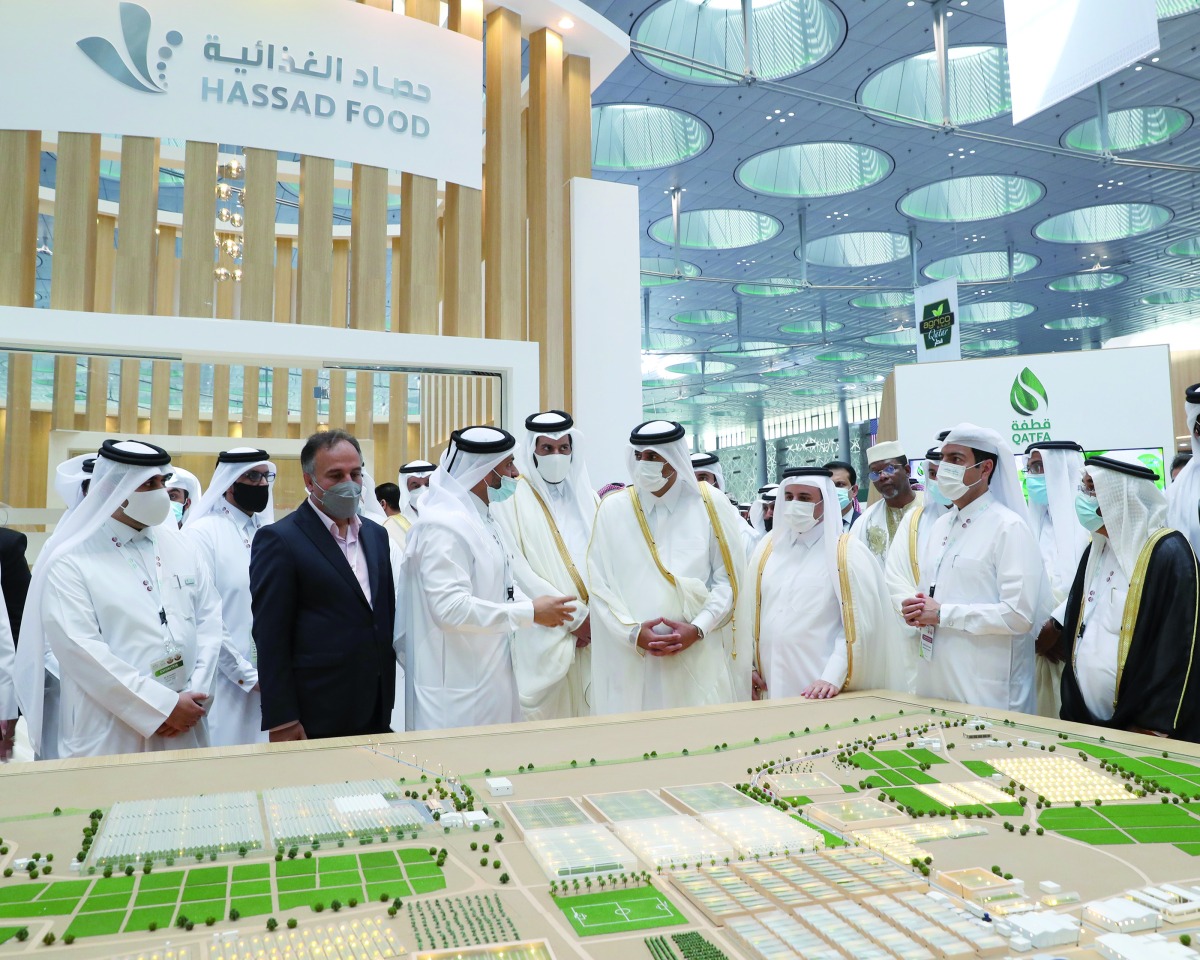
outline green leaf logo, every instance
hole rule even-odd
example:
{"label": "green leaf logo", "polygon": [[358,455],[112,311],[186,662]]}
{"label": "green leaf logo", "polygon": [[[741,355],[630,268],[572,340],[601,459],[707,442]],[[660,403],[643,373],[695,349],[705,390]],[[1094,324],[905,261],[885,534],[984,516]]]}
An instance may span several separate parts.
{"label": "green leaf logo", "polygon": [[1031,416],[1043,403],[1048,404],[1047,390],[1030,368],[1025,367],[1014,381],[1010,393],[1010,403],[1013,409],[1021,416]]}
{"label": "green leaf logo", "polygon": [[935,317],[940,317],[946,308],[946,302],[944,301],[935,306],[932,310],[932,315]]}

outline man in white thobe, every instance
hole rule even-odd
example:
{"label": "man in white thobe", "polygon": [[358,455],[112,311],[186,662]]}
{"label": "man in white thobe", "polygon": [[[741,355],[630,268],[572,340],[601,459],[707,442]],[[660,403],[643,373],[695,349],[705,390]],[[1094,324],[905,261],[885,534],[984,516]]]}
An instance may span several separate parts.
{"label": "man in white thobe", "polygon": [[823,468],[789,468],[784,474],[776,504],[776,520],[772,533],[761,542],[746,565],[746,584],[739,597],[737,621],[744,637],[749,636],[754,648],[754,699],[794,697],[829,699],[848,689],[876,688],[887,671],[885,661],[896,646],[896,626],[879,566],[866,546],[843,532],[837,494],[830,471]]}
{"label": "man in white thobe", "polygon": [[943,445],[937,483],[955,506],[936,522],[920,563],[921,585],[916,594],[902,602],[901,613],[909,626],[922,628],[916,693],[973,705],[1032,713],[1036,709],[1034,636],[1051,609],[1049,589],[1041,556],[1029,522],[1011,449],[995,431],[964,422],[952,430]]}
{"label": "man in white thobe", "polygon": [[755,499],[751,504],[748,521],[751,527],[759,539],[771,531],[773,524],[773,514],[778,484],[770,483],[759,488]]}
{"label": "man in white thobe", "polygon": [[418,520],[421,500],[428,492],[430,479],[436,468],[435,464],[425,460],[417,459],[405,463],[400,469],[398,475],[400,518],[406,523],[405,532]]}
{"label": "man in white thobe", "polygon": [[907,513],[897,530],[888,551],[884,566],[885,580],[899,628],[900,652],[893,660],[898,670],[883,683],[886,688],[915,694],[920,644],[920,629],[906,624],[900,614],[903,601],[915,595],[920,585],[920,557],[927,547],[934,524],[950,508],[950,501],[942,493],[936,482],[938,466],[941,459],[941,441],[926,452],[925,478],[926,482],[919,504]]}
{"label": "man in white thobe", "polygon": [[[1060,623],[1064,615],[1062,608],[1089,538],[1075,514],[1075,495],[1084,464],[1082,446],[1070,441],[1045,441],[1030,445],[1026,450],[1026,488],[1030,520],[1045,564],[1051,593],[1051,603],[1057,612]],[[1039,630],[1036,649],[1037,713],[1042,716],[1058,718],[1061,705],[1060,691],[1063,666],[1055,649],[1057,631]]]}
{"label": "man in white thobe", "polygon": [[1195,552],[1200,553],[1200,383],[1187,387],[1185,394],[1185,414],[1192,456],[1167,489],[1168,510],[1167,522],[1186,536]]}
{"label": "man in white thobe", "polygon": [[508,432],[491,427],[475,426],[455,431],[421,502],[420,514],[409,535],[404,564],[405,614],[407,618],[404,653],[406,729],[434,729],[516,722],[521,714],[512,660],[512,636],[516,630],[534,624],[551,629],[560,627],[574,618],[574,596],[540,596],[531,600],[518,593],[513,573],[513,558],[489,506],[510,497],[516,486],[515,440]]}
{"label": "man in white thobe", "polygon": [[514,495],[492,511],[515,555],[514,577],[525,596],[558,595],[578,597],[572,619],[556,629],[533,626],[518,630],[513,651],[514,667],[523,716],[529,721],[591,715],[591,630],[586,555],[599,498],[594,491],[581,450],[582,436],[568,412],[553,410],[532,415],[525,420],[526,434],[517,448],[515,462],[521,474]]}
{"label": "man in white thobe", "polygon": [[183,534],[194,544],[207,564],[209,575],[220,596],[227,638],[221,649],[213,697],[208,710],[209,740],[215,747],[268,741],[268,733],[262,730],[261,695],[257,665],[257,652],[253,641],[249,566],[253,539],[260,528],[274,522],[272,487],[277,469],[262,449],[239,447],[220,453],[207,491],[189,511]]}
{"label": "man in white thobe", "polygon": [[1069,594],[1062,632],[1064,663],[1061,718],[1162,737],[1200,741],[1200,699],[1196,698],[1195,647],[1200,598],[1200,578],[1196,558],[1183,534],[1166,526],[1166,501],[1155,485],[1159,476],[1131,456],[1089,457],[1075,498],[1078,522],[1093,534]]}
{"label": "man in white thobe", "polygon": [[200,502],[202,495],[202,487],[197,477],[188,471],[176,466],[167,487],[172,504],[172,514],[178,528],[181,529],[186,518],[194,506]]}
{"label": "man in white thobe", "polygon": [[751,651],[739,645],[731,623],[744,561],[740,518],[724,495],[696,482],[682,425],[671,421],[649,421],[632,430],[628,463],[634,484],[601,500],[588,557],[591,595],[593,687],[597,714],[722,703],[750,698]]}
{"label": "man in white thobe", "polygon": [[0,604],[0,762],[7,762],[12,756],[18,719],[18,710],[14,680],[15,656],[15,644],[7,611],[3,604]]}
{"label": "man in white thobe", "polygon": [[888,549],[901,522],[918,502],[909,474],[909,463],[902,447],[897,441],[885,441],[868,448],[866,455],[869,469],[868,477],[881,499],[867,507],[853,527],[852,533],[858,540],[866,545],[881,565],[885,562]]}
{"label": "man in white thobe", "polygon": [[207,745],[204,715],[224,637],[219,598],[196,551],[174,526],[165,485],[171,457],[162,449],[140,441],[104,441],[86,500],[72,512],[34,572],[18,647],[17,688],[35,752],[39,750],[42,738],[44,650],[49,645],[59,661],[62,684],[60,750],[63,757],[132,753]]}

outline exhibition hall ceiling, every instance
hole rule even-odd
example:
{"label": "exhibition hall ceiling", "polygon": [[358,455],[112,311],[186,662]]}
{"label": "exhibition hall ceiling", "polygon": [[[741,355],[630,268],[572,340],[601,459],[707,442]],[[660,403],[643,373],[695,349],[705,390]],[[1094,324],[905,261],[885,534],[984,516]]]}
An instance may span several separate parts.
{"label": "exhibition hall ceiling", "polygon": [[[911,293],[914,255],[919,283],[958,276],[965,357],[1092,348],[1104,339],[1195,315],[1200,298],[1200,214],[1196,209],[1200,138],[1193,121],[1200,107],[1200,0],[1159,0],[1161,51],[1105,81],[1111,153],[1103,152],[1096,91],[1088,90],[1014,127],[1011,118],[1002,0],[951,0],[947,8],[951,125],[943,128],[931,2],[917,0],[751,0],[754,82],[746,82],[742,15],[739,0],[586,0],[632,36],[634,52],[593,95],[594,176],[638,186],[641,200],[646,410],[707,426],[733,427],[763,407],[767,417],[828,405],[842,387],[870,393],[897,362],[911,362],[915,336]],[[671,191],[682,189],[677,280]]]}

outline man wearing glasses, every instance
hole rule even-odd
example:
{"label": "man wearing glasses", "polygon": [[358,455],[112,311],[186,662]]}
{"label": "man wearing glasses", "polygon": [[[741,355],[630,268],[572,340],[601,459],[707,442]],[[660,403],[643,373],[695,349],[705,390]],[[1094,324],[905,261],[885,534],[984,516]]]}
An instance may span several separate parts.
{"label": "man wearing glasses", "polygon": [[270,487],[277,473],[265,450],[243,447],[220,452],[208,490],[189,511],[184,522],[184,533],[194,544],[209,568],[209,574],[221,597],[223,619],[229,635],[220,652],[217,679],[209,712],[209,739],[214,747],[267,741],[261,729],[261,695],[252,626],[249,569],[252,542],[260,528],[275,520]]}
{"label": "man wearing glasses", "polygon": [[898,441],[885,441],[868,448],[867,455],[870,481],[882,499],[869,506],[851,530],[852,534],[867,546],[880,564],[884,563],[890,545],[902,521],[917,502],[910,479],[908,460]]}

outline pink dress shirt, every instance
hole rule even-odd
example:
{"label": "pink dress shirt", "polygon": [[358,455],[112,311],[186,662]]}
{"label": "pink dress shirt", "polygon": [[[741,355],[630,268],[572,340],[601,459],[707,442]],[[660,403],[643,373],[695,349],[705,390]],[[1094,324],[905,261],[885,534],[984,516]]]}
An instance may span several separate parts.
{"label": "pink dress shirt", "polygon": [[369,604],[372,600],[367,562],[360,545],[358,536],[362,520],[356,515],[350,520],[345,537],[340,534],[337,523],[321,511],[309,498],[306,502],[316,513],[322,523],[330,532],[334,540],[349,564]]}

